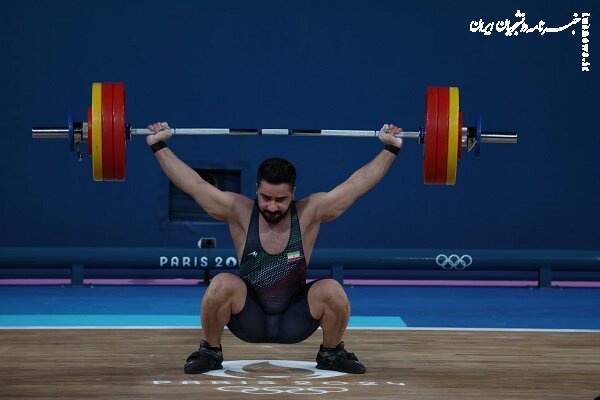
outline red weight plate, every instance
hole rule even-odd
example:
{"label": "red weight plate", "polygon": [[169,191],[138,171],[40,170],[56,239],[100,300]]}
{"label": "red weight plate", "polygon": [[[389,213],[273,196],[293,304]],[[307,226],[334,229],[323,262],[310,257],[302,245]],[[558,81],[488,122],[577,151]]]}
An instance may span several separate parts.
{"label": "red weight plate", "polygon": [[435,179],[435,183],[445,185],[447,176],[448,144],[449,114],[449,87],[438,87],[438,107],[437,122],[438,126],[437,133],[437,155]]}
{"label": "red weight plate", "polygon": [[125,109],[125,92],[123,83],[113,83],[113,124],[114,172],[114,177],[116,181],[125,181],[126,157],[126,135],[125,130],[126,126]]}
{"label": "red weight plate", "polygon": [[434,184],[435,182],[437,151],[437,125],[438,103],[438,87],[427,87],[426,94],[425,128],[423,168],[425,184]]}
{"label": "red weight plate", "polygon": [[113,87],[112,83],[104,83],[102,86],[102,158],[103,162],[102,165],[103,181],[109,181],[114,180],[114,169],[113,128]]}
{"label": "red weight plate", "polygon": [[461,159],[461,155],[462,139],[463,134],[462,133],[462,112],[459,112],[459,122],[458,126],[459,126],[458,146],[457,155],[459,160]]}
{"label": "red weight plate", "polygon": [[90,106],[88,109],[88,118],[87,116],[88,122],[88,135],[87,139],[88,155],[92,157],[92,109]]}

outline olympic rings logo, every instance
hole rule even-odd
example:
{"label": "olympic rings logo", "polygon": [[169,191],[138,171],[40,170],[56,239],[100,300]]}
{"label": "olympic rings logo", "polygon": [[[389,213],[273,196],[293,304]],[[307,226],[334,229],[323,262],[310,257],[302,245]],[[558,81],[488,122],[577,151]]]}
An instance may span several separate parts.
{"label": "olympic rings logo", "polygon": [[459,270],[463,270],[472,265],[473,261],[472,257],[467,254],[460,256],[456,254],[452,254],[448,256],[444,254],[439,254],[436,258],[436,264],[441,267],[445,270],[453,270],[451,269]]}
{"label": "olympic rings logo", "polygon": [[264,395],[288,393],[289,394],[312,395],[319,395],[331,393],[336,393],[347,392],[349,388],[339,387],[307,387],[277,386],[263,387],[241,386],[224,386],[216,389],[220,391],[249,394],[260,394]]}

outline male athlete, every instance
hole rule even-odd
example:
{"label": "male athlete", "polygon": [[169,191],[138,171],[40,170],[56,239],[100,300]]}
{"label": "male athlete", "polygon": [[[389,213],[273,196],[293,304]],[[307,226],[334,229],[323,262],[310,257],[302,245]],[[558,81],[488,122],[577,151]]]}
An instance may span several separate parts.
{"label": "male athlete", "polygon": [[306,284],[306,271],[321,224],[336,219],[358,199],[381,180],[391,166],[403,144],[402,140],[394,136],[402,130],[394,125],[384,125],[378,137],[386,146],[375,158],[352,174],[348,179],[329,192],[314,193],[298,201],[294,201],[296,172],[294,166],[284,159],[274,158],[263,161],[258,170],[255,200],[236,193],[222,191],[205,181],[192,169],[184,163],[167,147],[166,141],[173,135],[166,122],[160,122],[147,127],[155,133],[146,138],[164,172],[173,183],[190,196],[213,218],[227,222],[240,265],[240,274],[220,273],[212,279],[201,302],[201,319],[204,336],[199,348],[187,358],[184,371],[191,374],[222,368],[223,354],[221,344],[222,333],[226,324],[234,335],[246,342],[296,343],[305,340],[320,326],[323,332],[323,341],[316,358],[317,368],[357,374],[365,373],[366,369],[353,353],[346,352],[342,339],[350,317],[350,305],[343,287],[334,279],[322,279]]}

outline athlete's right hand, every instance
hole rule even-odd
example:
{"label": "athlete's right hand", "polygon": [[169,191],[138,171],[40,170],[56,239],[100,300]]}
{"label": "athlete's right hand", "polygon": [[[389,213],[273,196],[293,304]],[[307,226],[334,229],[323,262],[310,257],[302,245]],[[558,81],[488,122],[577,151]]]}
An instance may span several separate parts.
{"label": "athlete's right hand", "polygon": [[166,141],[170,139],[173,134],[172,130],[168,126],[167,122],[158,122],[148,126],[148,130],[154,132],[146,137],[147,144],[150,146],[160,141]]}

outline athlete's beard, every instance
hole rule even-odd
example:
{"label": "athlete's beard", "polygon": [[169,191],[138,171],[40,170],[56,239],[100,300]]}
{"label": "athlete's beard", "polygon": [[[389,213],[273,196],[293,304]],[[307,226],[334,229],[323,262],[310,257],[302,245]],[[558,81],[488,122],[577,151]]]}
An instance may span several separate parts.
{"label": "athlete's beard", "polygon": [[288,207],[288,209],[284,211],[282,211],[272,212],[260,209],[259,210],[261,214],[267,223],[271,224],[276,224],[283,220],[287,215],[289,213],[290,207]]}

